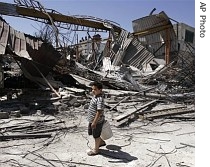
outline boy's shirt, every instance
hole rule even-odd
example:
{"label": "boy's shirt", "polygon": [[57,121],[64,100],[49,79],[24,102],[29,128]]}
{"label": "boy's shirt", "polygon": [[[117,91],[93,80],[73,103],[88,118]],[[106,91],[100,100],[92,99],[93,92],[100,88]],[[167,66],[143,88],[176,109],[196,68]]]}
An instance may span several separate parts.
{"label": "boy's shirt", "polygon": [[105,117],[104,114],[104,98],[102,97],[102,93],[101,95],[93,96],[90,102],[88,110],[88,116],[87,118],[89,123],[92,123],[95,117],[97,111],[100,111],[101,113],[101,115],[97,123],[98,125],[98,123],[102,123],[103,122]]}

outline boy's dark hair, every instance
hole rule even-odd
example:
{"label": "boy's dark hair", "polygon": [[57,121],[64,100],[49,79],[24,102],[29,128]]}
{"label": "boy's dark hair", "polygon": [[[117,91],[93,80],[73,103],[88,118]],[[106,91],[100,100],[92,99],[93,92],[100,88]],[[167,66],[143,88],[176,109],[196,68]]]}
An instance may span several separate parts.
{"label": "boy's dark hair", "polygon": [[94,86],[98,88],[98,89],[102,89],[103,87],[102,83],[98,82],[99,81],[95,81],[91,83],[90,82],[90,86]]}

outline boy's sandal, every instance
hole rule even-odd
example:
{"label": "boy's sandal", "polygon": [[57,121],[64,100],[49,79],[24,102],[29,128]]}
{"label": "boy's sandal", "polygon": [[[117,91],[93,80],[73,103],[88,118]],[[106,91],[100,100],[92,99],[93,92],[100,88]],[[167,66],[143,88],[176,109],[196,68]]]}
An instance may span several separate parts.
{"label": "boy's sandal", "polygon": [[86,153],[90,156],[93,156],[98,154],[98,152],[93,151],[95,150],[90,150]]}

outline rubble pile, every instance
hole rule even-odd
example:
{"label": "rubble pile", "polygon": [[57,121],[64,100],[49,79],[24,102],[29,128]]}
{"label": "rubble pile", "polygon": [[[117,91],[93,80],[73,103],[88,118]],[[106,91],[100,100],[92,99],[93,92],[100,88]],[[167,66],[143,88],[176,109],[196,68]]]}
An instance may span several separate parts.
{"label": "rubble pile", "polygon": [[[58,43],[56,43],[56,47],[48,41],[44,40],[40,37],[36,37],[19,32],[14,29],[0,16],[0,111],[1,128],[0,141],[8,141],[22,139],[28,139],[47,138],[45,145],[46,146],[62,132],[62,135],[72,130],[79,131],[78,125],[65,126],[68,120],[74,121],[79,119],[78,116],[86,114],[86,110],[91,98],[91,82],[96,81],[102,81],[105,103],[105,111],[113,126],[118,128],[129,127],[136,122],[143,121],[155,121],[155,119],[172,119],[178,121],[194,121],[195,117],[195,79],[195,48],[188,42],[178,41],[173,26],[168,17],[163,11],[157,15],[152,15],[133,21],[134,32],[130,33],[113,23],[93,20],[86,20],[86,18],[78,18],[85,21],[81,24],[99,27],[103,30],[109,30],[109,37],[103,40],[99,33],[92,36],[88,33],[88,37],[82,38],[79,43],[72,45],[58,47]],[[49,13],[48,17],[54,16],[55,22],[62,20],[63,15],[55,13]],[[49,115],[49,119],[36,120],[35,117],[44,117]],[[0,3],[0,9],[7,8],[6,3]],[[40,14],[39,19],[45,19],[46,15]],[[43,12],[36,9],[26,7],[29,11],[32,9],[38,12]],[[72,19],[69,15],[69,22],[73,21]],[[24,6],[19,6],[21,11]],[[12,124],[7,125],[12,120]],[[74,24],[80,24],[75,21]]]}

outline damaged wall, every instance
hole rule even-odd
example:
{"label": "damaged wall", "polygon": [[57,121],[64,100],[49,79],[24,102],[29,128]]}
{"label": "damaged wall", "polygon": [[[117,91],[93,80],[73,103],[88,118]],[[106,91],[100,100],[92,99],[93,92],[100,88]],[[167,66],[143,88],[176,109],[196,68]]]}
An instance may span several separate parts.
{"label": "damaged wall", "polygon": [[53,70],[53,68],[58,62],[58,61],[62,59],[62,55],[57,51],[55,49],[52,45],[44,42],[40,39],[20,32],[15,30],[10,26],[1,18],[0,19],[0,54],[3,55],[9,54],[12,55],[15,60],[17,60],[19,66],[20,66],[24,73],[27,78],[36,81],[38,77],[39,78],[45,76],[47,76],[49,72]]}

